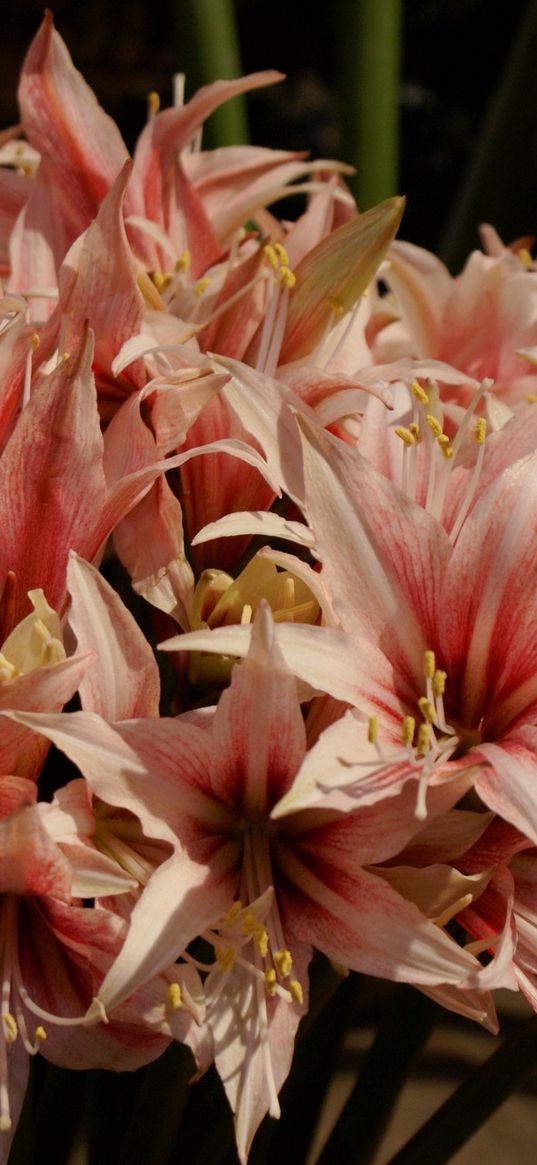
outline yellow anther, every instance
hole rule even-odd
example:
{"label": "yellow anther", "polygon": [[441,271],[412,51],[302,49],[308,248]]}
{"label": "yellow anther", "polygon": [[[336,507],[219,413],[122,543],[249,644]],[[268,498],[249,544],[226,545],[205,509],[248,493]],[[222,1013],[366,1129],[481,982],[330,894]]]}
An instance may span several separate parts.
{"label": "yellow anther", "polygon": [[442,428],[439,422],[435,416],[431,414],[426,414],[426,421],[434,436],[438,439],[442,435]]}
{"label": "yellow anther", "polygon": [[424,757],[429,749],[430,733],[430,725],[427,723],[423,723],[419,725],[418,732],[416,750],[417,757]]}
{"label": "yellow anther", "polygon": [[40,1025],[38,1025],[35,1030],[34,1037],[37,1042],[40,1043],[44,1042],[47,1038],[47,1034],[45,1029]]}
{"label": "yellow anther", "polygon": [[333,312],[336,317],[341,317],[344,312],[344,305],[341,300],[337,297],[333,296],[326,297],[326,302]]}
{"label": "yellow anther", "polygon": [[222,970],[227,971],[231,969],[234,963],[236,952],[234,947],[223,947],[219,945],[215,945],[214,949],[216,958]]}
{"label": "yellow anther", "polygon": [[189,250],[185,248],[175,262],[174,266],[176,273],[186,272],[190,268],[191,260],[191,254]]}
{"label": "yellow anther", "polygon": [[439,445],[443,448],[447,448],[450,444],[449,438],[446,434],[442,433],[437,439]]}
{"label": "yellow anther", "polygon": [[170,283],[173,277],[168,273],[164,273],[160,271],[156,271],[152,273],[152,279],[155,286],[159,292],[163,291]]}
{"label": "yellow anther", "polygon": [[450,459],[454,456],[454,452],[453,448],[449,442],[440,444],[442,453],[445,459]]}
{"label": "yellow anther", "polygon": [[274,953],[273,960],[278,973],[282,977],[287,977],[291,973],[293,962],[291,952],[285,949],[283,949]]}
{"label": "yellow anther", "polygon": [[521,247],[516,251],[517,256],[522,264],[524,268],[529,269],[533,266],[533,261],[532,256],[529,250],[525,247]]}
{"label": "yellow anther", "polygon": [[194,286],[194,293],[197,298],[201,298],[201,297],[210,285],[211,281],[210,277],[204,277],[197,281],[197,282]]}
{"label": "yellow anther", "polygon": [[270,266],[275,270],[277,270],[279,266],[279,261],[278,254],[274,245],[272,244],[266,244],[263,248],[263,254]]}
{"label": "yellow anther", "polygon": [[447,673],[438,669],[433,676],[433,692],[436,698],[444,695]]}
{"label": "yellow anther", "polygon": [[159,112],[161,103],[159,94],[155,91],[150,91],[147,95],[147,100],[148,116],[154,116]]}
{"label": "yellow anther", "polygon": [[173,982],[168,985],[167,992],[167,998],[170,1008],[174,1011],[181,1007],[182,1001],[182,994],[180,985],[176,982]]}
{"label": "yellow anther", "polygon": [[476,421],[475,430],[475,437],[478,445],[483,445],[485,444],[487,428],[487,422],[485,418],[480,418]]}
{"label": "yellow anther", "polygon": [[435,659],[435,653],[431,650],[425,650],[423,658],[423,669],[425,677],[429,679],[432,679],[435,673],[436,664]]}
{"label": "yellow anther", "polygon": [[422,715],[427,722],[432,724],[436,722],[436,711],[434,706],[425,696],[418,699],[418,705]]}
{"label": "yellow anther", "polygon": [[292,270],[287,266],[282,266],[279,273],[280,286],[282,289],[287,289],[292,290],[296,284],[296,277]]}
{"label": "yellow anther", "polygon": [[537,401],[537,395],[532,393],[526,393],[524,399],[529,403],[536,403]]}
{"label": "yellow anther", "polygon": [[31,336],[30,343],[31,341],[31,346],[34,351],[39,347],[40,341],[40,337],[38,333],[34,332]]}
{"label": "yellow anther", "polygon": [[378,733],[379,723],[377,717],[372,717],[369,719],[368,730],[368,741],[372,744],[376,744],[378,739]]}
{"label": "yellow anther", "polygon": [[428,395],[423,388],[417,381],[413,381],[410,386],[412,393],[416,400],[423,405],[428,405],[429,401]]}
{"label": "yellow anther", "polygon": [[268,950],[268,933],[253,911],[248,911],[244,917],[241,929],[243,934],[247,936],[252,936],[256,948],[262,957],[266,957]]}
{"label": "yellow anther", "polygon": [[289,257],[286,249],[281,243],[277,242],[273,244],[273,248],[282,266],[289,266]]}
{"label": "yellow anther", "polygon": [[2,1013],[2,1018],[6,1043],[11,1044],[17,1039],[18,1033],[18,1028],[17,1023],[13,1015],[9,1012]]}
{"label": "yellow anther", "polygon": [[300,1005],[303,1003],[303,990],[301,984],[296,980],[291,980],[288,985],[292,998],[294,1002]]}
{"label": "yellow anther", "polygon": [[397,436],[402,440],[406,447],[409,447],[415,444],[415,438],[409,428],[397,426],[394,431],[396,436]]}
{"label": "yellow anther", "polygon": [[267,992],[270,996],[274,996],[276,992],[277,981],[276,972],[274,968],[268,968],[265,973],[265,983]]}
{"label": "yellow anther", "polygon": [[419,424],[415,422],[410,422],[408,428],[409,432],[411,433],[417,443],[422,439],[422,436]]}
{"label": "yellow anther", "polygon": [[224,918],[224,925],[228,926],[232,924],[232,923],[243,908],[242,902],[240,900],[236,900],[232,905],[228,911]]}
{"label": "yellow anther", "polygon": [[403,718],[401,731],[402,741],[404,745],[411,745],[413,740],[415,728],[415,719],[411,716],[406,716]]}
{"label": "yellow anther", "polygon": [[267,957],[269,943],[268,934],[265,928],[260,925],[254,936],[254,942],[257,949],[262,958]]}

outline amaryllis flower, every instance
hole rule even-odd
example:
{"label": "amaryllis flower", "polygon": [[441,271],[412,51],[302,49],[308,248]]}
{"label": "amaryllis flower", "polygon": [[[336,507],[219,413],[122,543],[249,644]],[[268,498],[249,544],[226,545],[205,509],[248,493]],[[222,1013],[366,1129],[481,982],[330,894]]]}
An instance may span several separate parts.
{"label": "amaryllis flower", "polygon": [[[148,271],[173,276],[187,251],[189,278],[194,282],[229,248],[238,229],[256,210],[281,197],[289,183],[319,165],[305,161],[301,153],[241,148],[184,158],[206,119],[222,103],[238,95],[283,79],[280,73],[268,70],[242,78],[216,82],[203,88],[185,105],[160,111],[153,104],[150,119],[141,134],[134,155],[134,170],[125,207],[127,226],[136,254]],[[55,287],[57,270],[70,244],[89,226],[101,202],[128,159],[128,151],[114,122],[108,117],[73,64],[65,44],[53,26],[52,14],[48,11],[23,63],[18,96],[23,130],[41,161],[35,178],[8,190],[14,203],[9,220],[27,195],[10,238],[10,254],[13,286],[28,292],[35,287]],[[323,167],[346,171],[347,167],[324,162]]]}
{"label": "amaryllis flower", "polygon": [[[506,247],[490,256],[474,250],[460,274],[454,278],[438,258],[421,248],[398,241],[390,251],[390,262],[383,276],[396,296],[402,321],[379,330],[374,347],[375,357],[379,362],[402,355],[444,361],[479,381],[489,377],[495,382],[494,395],[507,405],[513,406],[523,401],[527,393],[535,393],[536,381],[532,368],[518,350],[535,345],[537,338],[537,274],[526,265],[524,252],[520,257]],[[443,398],[466,405],[469,399],[467,389],[445,387]]]}
{"label": "amaryllis flower", "polygon": [[[515,462],[484,490],[463,525],[454,548],[439,523],[404,496],[347,445],[308,425],[304,440],[307,520],[315,538],[315,553],[323,563],[321,576],[342,629],[340,648],[330,660],[332,629],[278,627],[278,640],[290,665],[301,678],[355,705],[371,720],[371,733],[376,739],[379,773],[390,771],[391,764],[408,764],[419,781],[418,813],[426,814],[426,787],[464,766],[475,766],[475,788],[487,806],[537,841],[536,770],[535,612],[534,501],[537,482],[535,453]],[[245,654],[247,631],[224,629],[169,642],[168,647]]]}
{"label": "amaryllis flower", "polygon": [[[110,1015],[110,1023],[96,1028],[91,1002],[122,943],[128,924],[119,912],[106,907],[128,893],[136,884],[122,867],[91,844],[89,834],[93,817],[88,790],[84,795],[83,781],[72,782],[51,805],[35,804],[36,784],[19,777],[0,777],[0,927],[2,954],[2,1024],[0,1028],[0,1161],[5,1165],[25,1092],[30,1057],[40,1051],[52,1062],[65,1067],[131,1070],[158,1057],[174,1037],[189,1043],[201,1069],[207,1067],[213,1049],[204,1022],[204,1004],[201,982],[195,968],[170,968]],[[99,894],[99,908],[81,902]]]}
{"label": "amaryllis flower", "polygon": [[99,1001],[107,1010],[179,956],[189,962],[188,944],[200,934],[214,946],[215,960],[208,966],[208,1017],[214,1033],[216,1062],[236,1114],[238,1147],[244,1161],[254,1131],[266,1110],[278,1114],[277,1093],[289,1069],[294,1034],[306,995],[306,969],[313,946],[349,967],[399,980],[458,984],[479,971],[479,964],[383,879],[362,867],[396,854],[417,829],[413,780],[404,782],[398,795],[384,799],[381,787],[372,793],[367,781],[365,804],[356,801],[353,812],[340,813],[338,791],[330,795],[318,789],[315,805],[309,795],[303,812],[299,788],[326,773],[343,775],[352,725],[346,720],[333,725],[312,751],[306,752],[305,730],[294,680],[278,652],[268,608],[259,607],[247,659],[235,672],[214,713],[181,716],[173,720],[138,720],[110,725],[93,715],[75,713],[61,717],[24,717],[24,723],[42,731],[80,765],[93,791],[109,803],[137,813],[147,834],[171,842],[175,853],[153,873],[133,911],[126,943],[99,990]]}

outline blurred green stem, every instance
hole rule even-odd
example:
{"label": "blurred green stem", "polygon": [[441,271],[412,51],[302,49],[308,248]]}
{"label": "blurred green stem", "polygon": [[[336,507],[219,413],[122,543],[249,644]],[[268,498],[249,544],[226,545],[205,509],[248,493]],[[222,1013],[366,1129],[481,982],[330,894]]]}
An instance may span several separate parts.
{"label": "blurred green stem", "polygon": [[[241,75],[241,61],[233,0],[171,0],[173,25],[175,33],[177,68],[187,74],[188,91],[192,92],[196,87],[221,79],[232,79]],[[237,98],[226,103],[212,115],[204,129],[204,145],[212,147],[245,143],[249,140],[244,98]]]}
{"label": "blurred green stem", "polygon": [[399,106],[402,0],[342,0],[339,23],[340,39],[342,120],[343,126],[343,158],[357,167],[357,176],[352,184],[361,209],[365,209],[397,193],[399,150]]}

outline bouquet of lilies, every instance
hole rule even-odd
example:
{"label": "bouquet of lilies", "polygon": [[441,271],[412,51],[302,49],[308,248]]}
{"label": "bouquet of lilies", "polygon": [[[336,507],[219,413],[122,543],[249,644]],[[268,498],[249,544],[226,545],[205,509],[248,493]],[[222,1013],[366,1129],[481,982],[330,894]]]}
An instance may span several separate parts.
{"label": "bouquet of lilies", "polygon": [[[0,498],[0,810],[1,945],[0,1162],[8,1161],[35,1053],[64,1068],[130,1071],[157,1059],[175,1041],[187,1046],[191,1078],[216,1065],[233,1115],[238,1159],[244,1163],[263,1117],[279,1115],[279,1093],[289,1073],[297,1029],[307,1015],[311,959],[325,965],[338,983],[350,971],[413,986],[440,1005],[496,1032],[495,988],[521,992],[537,1011],[537,413],[537,272],[524,242],[505,246],[491,226],[456,279],[432,253],[394,240],[404,208],[398,197],[360,214],[345,183],[346,165],[262,147],[201,148],[202,122],[227,99],[281,79],[272,71],[208,85],[187,102],[161,111],[154,97],[133,157],[69,57],[48,13],[24,61],[19,90],[20,124],[0,137]],[[274,216],[273,203],[296,193],[304,209],[291,223]]]}

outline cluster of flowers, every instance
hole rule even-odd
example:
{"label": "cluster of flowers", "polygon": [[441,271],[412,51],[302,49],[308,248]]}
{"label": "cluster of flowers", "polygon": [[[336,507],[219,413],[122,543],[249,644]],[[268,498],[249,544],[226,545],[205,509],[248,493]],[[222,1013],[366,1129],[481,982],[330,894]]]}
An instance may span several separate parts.
{"label": "cluster of flowers", "polygon": [[[263,148],[200,149],[202,121],[224,100],[280,78],[271,72],[209,85],[187,104],[160,111],[155,97],[133,158],[80,75],[47,15],[27,55],[20,82],[21,127],[3,133],[0,146],[1,380],[0,874],[1,894],[0,1160],[6,1162],[35,1051],[61,1066],[131,1069],[156,1058],[174,1038],[189,1044],[200,1073],[214,1060],[234,1113],[241,1161],[265,1112],[278,1116],[278,1092],[290,1068],[295,1031],[307,1008],[308,964],[314,949],[346,968],[413,984],[448,1008],[497,1030],[493,988],[521,990],[537,1011],[537,563],[533,543],[537,520],[537,275],[524,242],[506,248],[490,228],[458,279],[428,252],[393,240],[404,208],[399,198],[359,215],[342,177],[345,166]],[[160,718],[157,655],[99,566],[116,554],[164,638],[172,714]],[[51,741],[72,763],[72,778],[48,796],[39,780]],[[267,207],[298,190],[307,207],[294,222],[278,221]],[[61,712],[76,692],[79,711]]]}

